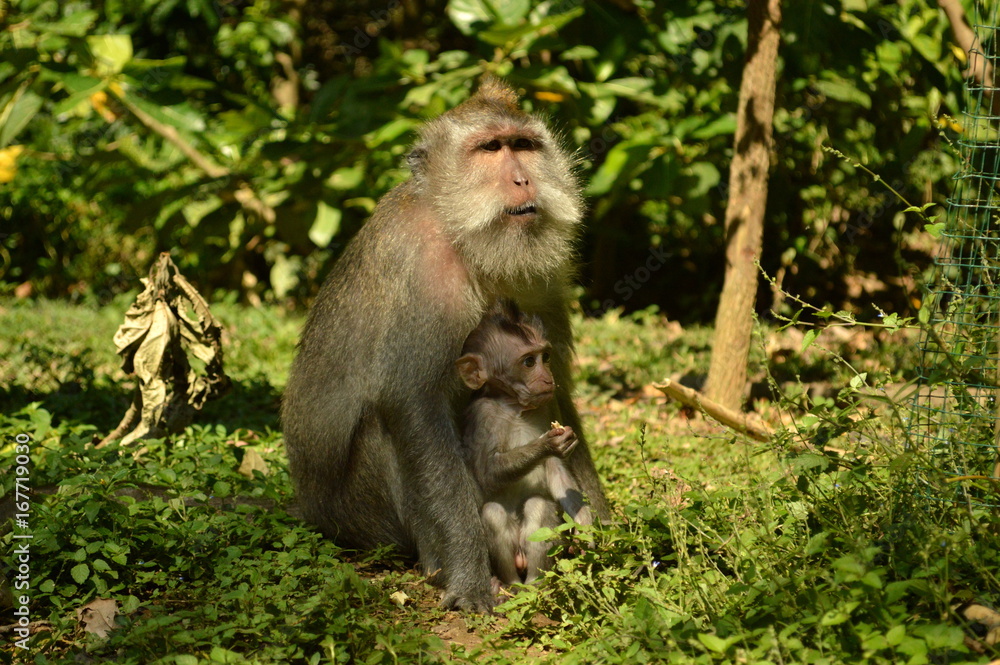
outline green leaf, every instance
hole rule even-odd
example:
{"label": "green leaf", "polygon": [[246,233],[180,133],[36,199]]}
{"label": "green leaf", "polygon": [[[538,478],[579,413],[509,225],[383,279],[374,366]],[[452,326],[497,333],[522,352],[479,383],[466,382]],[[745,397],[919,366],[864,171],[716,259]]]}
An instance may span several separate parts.
{"label": "green leaf", "polygon": [[598,57],[599,52],[595,47],[584,45],[578,45],[564,51],[559,55],[559,59],[563,61],[588,60]]}
{"label": "green leaf", "polygon": [[886,632],[885,637],[890,646],[896,646],[900,644],[906,635],[906,630],[904,625],[897,625]]}
{"label": "green leaf", "polygon": [[828,80],[819,80],[814,83],[815,87],[827,97],[839,101],[860,106],[866,109],[871,109],[871,97],[857,88],[853,84],[843,79],[834,81]]}
{"label": "green leaf", "polygon": [[161,106],[136,95],[128,95],[128,101],[147,113],[158,121],[189,133],[199,133],[205,130],[206,124],[203,118],[193,110],[182,105],[174,106]]}
{"label": "green leaf", "polygon": [[0,112],[0,120],[4,120],[0,125],[0,148],[7,147],[11,142],[37,113],[43,104],[43,99],[38,95],[30,91],[25,91],[22,95]]}
{"label": "green leaf", "polygon": [[552,529],[547,527],[543,527],[538,529],[530,535],[527,539],[530,542],[543,542],[555,539],[557,536],[556,532]]}
{"label": "green leaf", "polygon": [[95,60],[95,69],[98,76],[105,77],[120,73],[126,64],[132,59],[133,51],[131,36],[126,34],[116,35],[95,35],[87,37],[87,44]]}
{"label": "green leaf", "polygon": [[699,633],[697,636],[698,640],[709,650],[716,653],[724,653],[727,649],[729,645],[727,641],[714,634],[708,633]]}
{"label": "green leaf", "polygon": [[811,328],[805,332],[803,342],[800,351],[800,353],[805,351],[815,340],[819,335],[821,331],[815,328]]}
{"label": "green leaf", "polygon": [[213,646],[210,652],[210,662],[228,665],[231,664],[235,665],[247,662],[244,654],[234,652],[219,646]]}
{"label": "green leaf", "polygon": [[528,44],[552,30],[557,30],[578,16],[583,15],[583,7],[578,7],[570,12],[551,16],[535,22],[511,25],[502,25],[478,33],[477,37],[487,43],[496,46],[504,46],[517,43],[521,46]]}
{"label": "green leaf", "polygon": [[643,77],[625,77],[614,79],[598,85],[598,89],[609,92],[615,96],[633,99],[637,98],[641,93],[648,92],[652,87],[654,82],[651,79]]}
{"label": "green leaf", "polygon": [[820,620],[820,625],[825,626],[833,626],[841,624],[849,620],[853,611],[857,608],[860,603],[859,601],[851,601],[842,604],[840,607],[827,611]]}
{"label": "green leaf", "polygon": [[867,377],[867,373],[863,372],[854,376],[850,380],[850,385],[853,389],[857,390],[861,389],[864,385]]}
{"label": "green leaf", "polygon": [[876,60],[881,69],[891,76],[896,77],[905,61],[905,57],[898,43],[887,41],[882,41],[877,44],[875,50],[876,56]]}
{"label": "green leaf", "polygon": [[628,145],[618,143],[610,152],[595,174],[586,190],[587,196],[600,196],[607,193],[621,176],[623,170],[629,161]]}
{"label": "green leaf", "polygon": [[301,261],[300,257],[294,257],[290,258],[283,254],[279,254],[275,259],[270,272],[270,281],[277,297],[282,298],[298,285],[299,281],[299,270],[301,266]]}
{"label": "green leaf", "polygon": [[[173,86],[182,73],[187,60],[186,56],[176,56],[168,59],[148,59],[134,58],[127,63],[123,69],[123,73],[130,78],[130,82],[144,90],[155,90],[163,88],[169,85],[181,90],[181,86]],[[191,80],[198,81],[195,77],[186,77]]]}
{"label": "green leaf", "polygon": [[828,534],[825,532],[820,532],[811,536],[804,549],[805,556],[809,556],[823,552],[827,548],[828,542]]}
{"label": "green leaf", "polygon": [[70,94],[82,92],[92,93],[107,86],[107,82],[99,78],[80,74],[72,72],[67,73],[58,73],[56,76],[57,80],[63,85]]}
{"label": "green leaf", "polygon": [[693,177],[696,182],[692,185],[688,186],[687,198],[692,199],[702,197],[719,184],[721,176],[716,166],[710,162],[703,161],[693,163],[683,170],[683,175],[689,178]]}
{"label": "green leaf", "polygon": [[807,429],[813,427],[816,423],[820,422],[820,418],[813,414],[807,414],[800,420],[800,426]]}
{"label": "green leaf", "polygon": [[327,247],[334,236],[338,233],[342,217],[342,211],[329,205],[322,201],[317,203],[317,213],[312,225],[308,233],[310,240],[319,247]]}
{"label": "green leaf", "polygon": [[35,26],[40,33],[52,33],[69,37],[83,37],[88,31],[98,18],[98,12],[89,10],[87,11],[78,11],[67,15],[57,22],[51,23],[40,23]]}
{"label": "green leaf", "polygon": [[706,140],[720,135],[727,136],[735,133],[736,125],[735,114],[725,114],[713,120],[690,132],[689,137],[698,140]]}
{"label": "green leaf", "polygon": [[906,636],[896,647],[899,652],[912,656],[911,662],[915,661],[919,663],[924,663],[928,662],[925,657],[927,653],[927,645],[924,640],[914,637]]}
{"label": "green leaf", "polygon": [[931,624],[929,625],[919,626],[914,629],[915,633],[923,638],[929,648],[934,650],[949,649],[959,649],[963,643],[964,639],[963,631],[958,626],[951,626],[944,624]]}
{"label": "green leaf", "polygon": [[[71,95],[57,104],[53,109],[53,113],[57,117],[67,113],[71,113],[79,105],[88,101],[93,94],[107,87],[109,81],[97,79],[92,79],[98,83],[92,89],[82,90]],[[86,113],[89,113],[91,108],[88,104]]]}
{"label": "green leaf", "polygon": [[205,216],[218,209],[222,204],[222,199],[214,195],[202,200],[196,200],[187,204],[182,208],[182,212],[189,225],[195,228]]}
{"label": "green leaf", "polygon": [[862,577],[860,581],[867,586],[878,589],[882,589],[884,584],[881,576],[878,572],[873,570],[868,572]]}
{"label": "green leaf", "polygon": [[929,224],[924,225],[924,230],[928,232],[932,237],[936,238],[940,238],[942,234],[946,227],[946,223],[942,222],[937,223]]}
{"label": "green leaf", "polygon": [[530,9],[530,0],[505,0],[494,2],[489,2],[485,0],[450,0],[447,7],[447,12],[450,19],[463,34],[470,36],[495,24],[508,25],[513,25],[520,22],[527,16]]}
{"label": "green leaf", "polygon": [[338,190],[348,190],[356,188],[363,182],[364,172],[361,166],[355,166],[353,167],[344,167],[336,169],[331,176],[327,179],[326,184],[332,188]]}
{"label": "green leaf", "polygon": [[367,147],[372,148],[378,147],[385,143],[393,141],[402,135],[412,130],[417,124],[414,120],[406,118],[399,118],[383,125],[365,137]]}
{"label": "green leaf", "polygon": [[821,454],[808,452],[798,455],[790,460],[792,469],[796,471],[804,471],[816,468],[826,468],[830,463],[828,458]]}
{"label": "green leaf", "polygon": [[852,578],[857,579],[864,575],[866,571],[865,567],[854,555],[846,555],[833,562],[832,567]]}
{"label": "green leaf", "polygon": [[133,58],[128,64],[127,70],[139,72],[154,69],[161,69],[182,70],[187,61],[186,56],[174,56],[166,59],[155,59]]}
{"label": "green leaf", "polygon": [[91,571],[86,563],[82,563],[73,567],[70,572],[73,579],[79,584],[81,584],[87,580]]}

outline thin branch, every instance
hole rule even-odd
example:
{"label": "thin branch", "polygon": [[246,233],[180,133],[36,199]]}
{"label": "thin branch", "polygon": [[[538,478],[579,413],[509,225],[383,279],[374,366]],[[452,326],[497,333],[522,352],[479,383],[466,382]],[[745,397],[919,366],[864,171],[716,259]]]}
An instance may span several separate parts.
{"label": "thin branch", "polygon": [[124,95],[116,95],[121,102],[145,125],[174,145],[194,164],[212,178],[220,178],[230,175],[229,170],[213,163],[193,146],[181,137],[174,127],[160,122],[138,107]]}
{"label": "thin branch", "polygon": [[[116,96],[126,108],[148,128],[174,145],[196,166],[212,178],[223,178],[232,175],[231,171],[214,163],[190,143],[184,139],[176,129],[155,119],[136,105],[123,94],[116,94]],[[274,209],[262,201],[245,182],[232,195],[243,209],[269,223],[273,223],[276,217]]]}
{"label": "thin branch", "polygon": [[706,397],[697,391],[667,379],[661,384],[653,384],[655,388],[660,390],[670,397],[711,417],[726,426],[745,434],[758,441],[767,442],[773,437],[774,433],[772,429],[763,423],[753,423],[746,414],[736,412]]}

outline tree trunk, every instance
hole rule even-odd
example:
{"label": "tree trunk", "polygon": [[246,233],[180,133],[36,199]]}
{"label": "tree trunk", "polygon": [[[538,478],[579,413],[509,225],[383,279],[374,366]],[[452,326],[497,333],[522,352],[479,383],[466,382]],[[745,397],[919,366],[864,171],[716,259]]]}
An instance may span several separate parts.
{"label": "tree trunk", "polygon": [[969,23],[964,10],[959,0],[938,0],[938,4],[944,12],[952,28],[957,44],[968,56],[968,68],[962,75],[967,78],[971,76],[976,82],[989,100],[989,107],[993,115],[1000,115],[1000,95],[994,94],[996,89],[994,70],[994,66],[990,59],[984,56],[984,47]]}
{"label": "tree trunk", "polygon": [[742,408],[746,392],[748,358],[753,325],[753,310],[757,287],[757,268],[755,263],[760,255],[767,193],[772,132],[781,5],[780,0],[750,0],[748,8],[748,31],[747,50],[739,96],[734,153],[730,171],[729,196],[725,218],[727,263],[724,284],[717,312],[710,369],[705,391],[710,398],[728,408],[738,410]]}

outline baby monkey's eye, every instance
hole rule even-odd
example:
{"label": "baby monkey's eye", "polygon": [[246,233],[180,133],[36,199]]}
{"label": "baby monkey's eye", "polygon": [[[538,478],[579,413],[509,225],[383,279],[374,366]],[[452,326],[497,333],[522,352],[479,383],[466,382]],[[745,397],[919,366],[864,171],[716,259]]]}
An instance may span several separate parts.
{"label": "baby monkey's eye", "polygon": [[534,367],[536,363],[534,356],[527,356],[523,361],[524,366],[528,368]]}
{"label": "baby monkey's eye", "polygon": [[488,142],[481,144],[480,148],[486,151],[493,152],[499,151],[502,146],[501,142],[498,140],[493,140]]}
{"label": "baby monkey's eye", "polygon": [[517,138],[513,143],[513,148],[519,150],[527,150],[535,148],[535,142],[530,139],[526,138]]}

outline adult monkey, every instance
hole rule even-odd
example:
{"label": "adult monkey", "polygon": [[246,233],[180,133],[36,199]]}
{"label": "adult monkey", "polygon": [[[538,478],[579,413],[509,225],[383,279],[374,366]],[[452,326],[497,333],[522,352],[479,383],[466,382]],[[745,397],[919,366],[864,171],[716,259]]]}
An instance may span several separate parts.
{"label": "adult monkey", "polygon": [[[388,543],[413,556],[446,587],[441,605],[487,612],[493,605],[485,530],[479,517],[480,491],[461,455],[457,416],[462,390],[454,365],[466,338],[490,304],[499,298],[513,299],[526,311],[540,316],[552,342],[559,419],[580,433],[579,418],[570,399],[572,340],[567,311],[568,285],[574,271],[573,247],[583,206],[569,156],[559,148],[543,121],[520,110],[516,93],[499,80],[488,76],[469,100],[425,125],[408,158],[413,177],[384,196],[372,216],[347,247],[321,289],[306,324],[284,394],[282,419],[292,478],[304,517],[344,546],[366,548]],[[588,448],[582,441],[567,462],[599,519],[610,515]]]}

